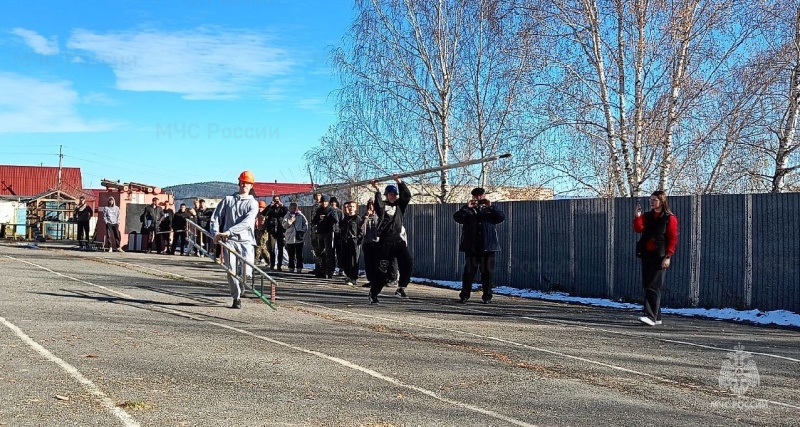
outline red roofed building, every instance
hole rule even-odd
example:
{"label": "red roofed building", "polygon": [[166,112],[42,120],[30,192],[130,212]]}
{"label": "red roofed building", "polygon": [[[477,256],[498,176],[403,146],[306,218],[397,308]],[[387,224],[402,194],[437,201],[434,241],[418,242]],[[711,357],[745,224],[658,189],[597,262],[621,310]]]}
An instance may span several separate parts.
{"label": "red roofed building", "polygon": [[283,183],[274,182],[274,183],[255,182],[253,186],[254,191],[258,197],[268,197],[276,195],[286,195],[300,193],[311,192],[315,186],[311,184]]}
{"label": "red roofed building", "polygon": [[[0,195],[14,195],[22,197],[31,196],[58,189],[58,183],[59,167],[0,165]],[[82,178],[80,168],[72,167],[61,167],[61,191],[75,196],[82,194]]]}

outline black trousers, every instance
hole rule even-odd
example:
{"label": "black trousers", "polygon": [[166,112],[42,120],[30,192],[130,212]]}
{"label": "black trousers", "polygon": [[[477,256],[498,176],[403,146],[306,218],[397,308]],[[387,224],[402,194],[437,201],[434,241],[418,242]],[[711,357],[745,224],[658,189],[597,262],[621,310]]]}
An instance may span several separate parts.
{"label": "black trousers", "polygon": [[77,221],[77,228],[78,226],[77,235],[77,239],[80,241],[88,240],[89,238],[89,221]]}
{"label": "black trousers", "polygon": [[276,235],[270,234],[267,241],[267,248],[270,258],[269,260],[270,264],[270,268],[282,268],[284,257],[285,237],[283,233],[280,233]]}
{"label": "black trousers", "polygon": [[174,231],[172,244],[171,249],[171,253],[174,255],[177,247],[180,255],[183,255],[183,250],[186,245],[187,239],[186,230]]}
{"label": "black trousers", "polygon": [[404,289],[409,284],[411,274],[413,267],[413,261],[408,250],[407,243],[398,237],[397,239],[382,240],[376,243],[374,247],[376,256],[371,261],[370,265],[366,265],[370,282],[370,293],[375,296],[379,295],[385,285],[390,281],[392,270],[392,264],[395,258],[397,261],[399,275],[398,286]]}
{"label": "black trousers", "polygon": [[288,244],[286,246],[288,254],[288,268],[291,269],[301,270],[303,267],[303,250],[304,242]]}
{"label": "black trousers", "polygon": [[340,269],[351,280],[356,281],[358,277],[359,258],[361,246],[354,240],[344,240],[339,243],[340,247],[340,251],[337,256],[340,265]]}
{"label": "black trousers", "polygon": [[493,277],[495,266],[495,252],[483,252],[481,253],[465,253],[465,263],[462,278],[462,288],[459,294],[460,298],[469,299],[471,294],[472,286],[476,272],[480,271],[481,275],[482,291],[483,292],[482,299],[488,301],[492,299]]}
{"label": "black trousers", "polygon": [[336,267],[335,239],[334,232],[328,233],[319,233],[323,238],[323,261],[324,259],[323,269],[320,273],[324,275],[333,275]]}
{"label": "black trousers", "polygon": [[642,255],[641,261],[642,269],[642,283],[645,295],[643,309],[644,314],[651,319],[655,321],[661,320],[661,295],[663,286],[665,270],[660,267],[664,258],[653,252],[645,251]]}

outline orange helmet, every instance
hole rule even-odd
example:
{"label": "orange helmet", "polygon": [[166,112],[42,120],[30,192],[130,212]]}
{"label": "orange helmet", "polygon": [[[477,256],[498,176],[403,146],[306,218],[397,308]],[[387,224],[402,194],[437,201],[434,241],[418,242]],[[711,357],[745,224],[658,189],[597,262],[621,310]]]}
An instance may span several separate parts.
{"label": "orange helmet", "polygon": [[265,201],[262,200],[258,202],[259,208],[266,208],[266,206],[267,206]]}
{"label": "orange helmet", "polygon": [[245,170],[239,176],[238,180],[241,182],[252,184],[255,182],[254,174],[251,171]]}

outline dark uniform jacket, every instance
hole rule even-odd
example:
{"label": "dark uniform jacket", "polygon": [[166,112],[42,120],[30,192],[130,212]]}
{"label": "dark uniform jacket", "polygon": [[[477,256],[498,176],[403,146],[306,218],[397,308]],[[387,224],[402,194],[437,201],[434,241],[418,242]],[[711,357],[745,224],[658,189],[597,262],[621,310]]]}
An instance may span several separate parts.
{"label": "dark uniform jacket", "polygon": [[498,252],[500,248],[498,236],[496,228],[496,224],[502,223],[505,219],[504,213],[493,206],[487,207],[479,205],[472,208],[466,205],[454,213],[453,217],[456,222],[462,225],[462,233],[459,248],[460,251],[470,254],[476,254],[484,252]]}

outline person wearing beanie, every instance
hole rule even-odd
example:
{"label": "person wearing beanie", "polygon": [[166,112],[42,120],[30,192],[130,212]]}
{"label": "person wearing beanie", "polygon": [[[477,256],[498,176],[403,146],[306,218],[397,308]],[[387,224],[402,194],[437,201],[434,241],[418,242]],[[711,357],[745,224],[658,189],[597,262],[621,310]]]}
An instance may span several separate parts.
{"label": "person wearing beanie", "polygon": [[370,270],[370,287],[369,300],[370,304],[377,304],[379,295],[389,280],[390,271],[389,267],[396,258],[399,272],[398,287],[394,295],[403,298],[407,298],[406,289],[410,281],[411,272],[413,267],[413,261],[408,250],[407,242],[402,238],[404,213],[411,199],[411,194],[407,186],[399,177],[395,176],[396,185],[392,184],[386,186],[384,190],[385,202],[381,195],[377,181],[372,181],[372,186],[376,189],[374,201],[375,213],[378,217],[376,250],[376,255],[370,265],[365,265],[366,269]]}
{"label": "person wearing beanie", "polygon": [[462,234],[459,246],[459,250],[464,253],[465,262],[462,277],[462,286],[459,296],[459,302],[463,304],[470,298],[475,274],[480,269],[482,289],[482,302],[486,304],[490,303],[492,298],[493,278],[495,267],[495,255],[500,249],[499,240],[496,225],[502,223],[505,219],[504,213],[492,204],[490,200],[485,197],[485,190],[479,187],[472,190],[470,200],[453,215],[454,220],[462,226]]}
{"label": "person wearing beanie", "polygon": [[[211,233],[215,243],[225,242],[246,260],[252,264],[254,260],[255,234],[255,224],[259,209],[257,200],[250,194],[255,181],[253,173],[249,171],[245,171],[240,174],[238,185],[239,189],[237,193],[225,197],[217,206],[211,219]],[[225,266],[236,273],[236,277],[227,274],[231,294],[233,301],[231,308],[241,309],[241,298],[246,289],[244,279],[251,274],[251,267],[245,263],[239,262],[233,253],[228,252],[224,260]]]}

